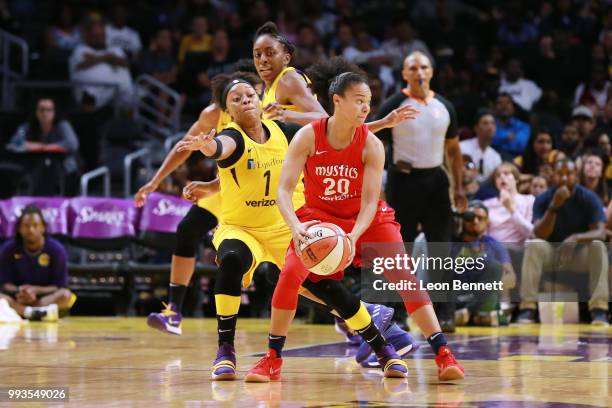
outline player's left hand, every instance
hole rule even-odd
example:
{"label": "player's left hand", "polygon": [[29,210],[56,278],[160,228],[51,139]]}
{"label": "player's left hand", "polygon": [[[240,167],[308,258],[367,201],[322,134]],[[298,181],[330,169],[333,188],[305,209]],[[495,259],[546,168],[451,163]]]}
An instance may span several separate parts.
{"label": "player's left hand", "polygon": [[212,142],[216,132],[214,128],[207,134],[203,132],[197,135],[187,135],[181,140],[177,144],[177,152],[188,151],[192,151],[201,150]]}
{"label": "player's left hand", "polygon": [[394,127],[403,121],[411,119],[415,119],[419,111],[410,105],[405,105],[395,109],[385,116],[384,120],[388,128],[389,127]]}
{"label": "player's left hand", "polygon": [[192,181],[186,185],[183,189],[183,197],[188,200],[196,204],[199,200],[213,195],[219,191],[218,179],[215,180],[207,182]]}
{"label": "player's left hand", "polygon": [[286,122],[286,116],[285,109],[277,102],[273,102],[264,107],[263,111],[264,115],[266,115],[269,120],[277,120],[281,122]]}

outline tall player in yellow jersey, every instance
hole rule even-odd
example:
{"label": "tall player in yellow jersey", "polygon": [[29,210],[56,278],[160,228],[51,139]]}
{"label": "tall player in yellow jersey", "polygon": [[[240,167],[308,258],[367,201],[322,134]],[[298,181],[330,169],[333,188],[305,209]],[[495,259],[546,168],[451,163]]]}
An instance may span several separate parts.
{"label": "tall player in yellow jersey", "polygon": [[[281,267],[291,236],[289,229],[280,217],[276,204],[276,191],[282,165],[288,146],[288,139],[299,127],[269,120],[262,120],[260,100],[252,85],[247,81],[229,76],[223,89],[220,105],[221,109],[228,112],[234,120],[216,137],[214,129],[208,135],[188,136],[177,144],[177,151],[200,150],[207,156],[217,161],[221,202],[220,224],[215,232],[213,242],[217,250],[217,261],[219,268],[214,289],[218,323],[219,351],[213,365],[212,378],[216,380],[231,380],[236,378],[234,343],[234,337],[242,287],[250,283],[254,270],[260,264],[266,261]],[[303,203],[303,194],[294,203],[300,207]]]}
{"label": "tall player in yellow jersey", "polygon": [[[311,82],[306,74],[289,65],[295,50],[295,46],[279,33],[276,26],[273,22],[267,22],[256,30],[253,47],[253,62],[258,74],[265,86],[262,102],[264,117],[287,123],[306,125],[315,120],[329,116],[310,89]],[[367,123],[368,127],[372,132],[376,132],[384,128],[393,127],[396,119],[414,113],[404,106],[397,109],[382,119]]]}

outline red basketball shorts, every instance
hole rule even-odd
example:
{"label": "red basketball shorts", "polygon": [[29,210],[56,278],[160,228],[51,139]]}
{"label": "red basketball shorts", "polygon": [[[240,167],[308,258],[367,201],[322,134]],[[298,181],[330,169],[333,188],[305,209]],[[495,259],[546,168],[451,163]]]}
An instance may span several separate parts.
{"label": "red basketball shorts", "polygon": [[[313,274],[305,268],[291,243],[287,252],[286,259],[273,295],[272,306],[278,309],[293,310],[297,308],[297,304],[299,288],[306,279],[317,282],[323,279],[331,279],[342,280],[345,271],[340,271],[332,275],[324,276]],[[384,253],[404,255],[404,248],[399,225],[395,220],[395,211],[384,202],[379,200],[378,210],[370,226],[359,239],[356,244],[356,253],[352,264],[357,267],[362,267],[362,252],[364,243],[377,243],[390,245],[377,245],[377,247],[385,248]],[[341,219],[316,209],[303,206],[296,213],[301,222],[316,220],[332,223],[338,226],[348,233],[352,230],[356,219]],[[424,305],[431,304],[427,293],[423,291],[399,291],[407,311],[411,313]],[[403,280],[417,281],[415,276],[405,269],[391,269],[384,272],[385,278],[390,282],[399,282]]]}

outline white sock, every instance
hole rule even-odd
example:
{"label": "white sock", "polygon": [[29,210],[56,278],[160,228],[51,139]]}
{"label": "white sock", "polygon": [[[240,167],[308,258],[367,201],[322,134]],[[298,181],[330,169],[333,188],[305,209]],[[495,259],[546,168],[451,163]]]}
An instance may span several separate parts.
{"label": "white sock", "polygon": [[26,306],[24,310],[24,317],[26,318],[30,318],[32,314],[33,308],[30,306]]}

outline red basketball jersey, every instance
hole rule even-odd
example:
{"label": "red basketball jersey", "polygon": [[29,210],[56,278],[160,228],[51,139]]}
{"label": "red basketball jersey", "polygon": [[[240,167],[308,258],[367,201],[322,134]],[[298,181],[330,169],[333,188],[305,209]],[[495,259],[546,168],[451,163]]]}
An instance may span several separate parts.
{"label": "red basketball jersey", "polygon": [[346,219],[356,218],[360,210],[364,166],[362,160],[362,155],[368,133],[368,129],[365,124],[360,126],[356,129],[354,137],[350,145],[341,150],[336,150],[329,145],[326,133],[328,117],[312,122],[315,135],[315,153],[306,160],[304,181],[305,187],[305,197],[306,207],[319,209],[335,217]]}

